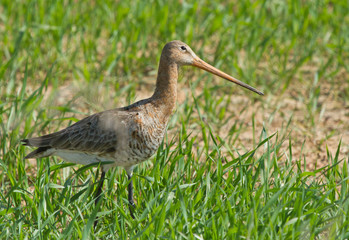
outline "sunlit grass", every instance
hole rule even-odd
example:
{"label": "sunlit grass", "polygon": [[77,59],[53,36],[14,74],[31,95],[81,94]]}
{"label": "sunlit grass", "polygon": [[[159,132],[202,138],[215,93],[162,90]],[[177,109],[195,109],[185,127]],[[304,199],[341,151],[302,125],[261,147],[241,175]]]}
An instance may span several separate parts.
{"label": "sunlit grass", "polygon": [[[309,170],[306,166],[307,141],[293,137],[292,132],[305,128],[306,136],[312,137],[324,126],[322,122],[328,107],[322,97],[332,94],[334,100],[347,109],[348,100],[349,32],[349,7],[346,1],[232,1],[221,3],[213,1],[190,2],[180,1],[132,1],[4,1],[0,4],[0,174],[0,239],[80,239],[84,238],[147,239],[349,239],[348,156],[341,155],[348,147],[348,142],[338,141],[334,148],[318,146],[318,151],[324,153],[326,164]],[[180,103],[170,122],[168,134],[159,150],[151,160],[141,164],[135,169],[134,180],[136,207],[136,219],[130,217],[127,202],[127,176],[120,168],[108,172],[100,208],[95,208],[93,195],[100,173],[95,167],[80,168],[53,158],[26,161],[22,159],[29,150],[18,144],[20,139],[59,130],[79,120],[85,115],[133,102],[139,98],[151,95],[162,45],[173,39],[179,39],[189,44],[198,55],[213,65],[263,91],[267,95],[260,97],[198,70],[185,67],[179,81]],[[333,125],[321,142],[348,132]],[[291,88],[290,99],[304,104],[300,107],[288,105],[281,100]],[[302,111],[303,122],[301,126],[292,123],[297,111]],[[96,216],[100,218],[97,228],[93,230],[93,222]],[[336,120],[338,124],[347,121],[349,115],[344,112],[342,121]],[[281,123],[276,130],[272,124],[277,117]]]}

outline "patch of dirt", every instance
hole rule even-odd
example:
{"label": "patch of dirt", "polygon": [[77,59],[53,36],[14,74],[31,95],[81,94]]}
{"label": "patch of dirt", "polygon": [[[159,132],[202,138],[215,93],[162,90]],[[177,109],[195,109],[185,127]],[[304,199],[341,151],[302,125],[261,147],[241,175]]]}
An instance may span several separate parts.
{"label": "patch of dirt", "polygon": [[[267,130],[268,136],[276,132],[280,135],[286,137],[280,152],[286,153],[285,157],[290,157],[289,148],[289,142],[291,139],[292,153],[292,160],[306,160],[306,170],[310,171],[318,169],[331,163],[328,153],[334,158],[340,143],[340,148],[338,160],[343,160],[348,161],[349,151],[349,103],[343,98],[338,97],[339,93],[343,89],[348,88],[348,83],[346,80],[332,86],[324,79],[314,87],[319,89],[317,100],[311,99],[311,93],[313,86],[305,86],[296,81],[291,84],[284,93],[277,95],[271,95],[265,92],[265,96],[253,103],[248,94],[239,96],[233,99],[233,103],[231,109],[242,123],[244,123],[243,132],[239,135],[237,147],[253,149],[252,126],[252,116],[255,120],[256,137],[261,132],[264,125]],[[231,126],[229,125],[219,133],[224,135]],[[240,114],[242,109],[247,106],[247,110]]]}
{"label": "patch of dirt", "polygon": [[[224,139],[228,134],[233,125],[238,121],[241,125],[239,135],[235,144],[234,149],[241,150],[240,154],[255,147],[254,145],[252,119],[254,117],[254,123],[255,135],[257,143],[264,126],[269,136],[277,131],[279,137],[284,139],[280,152],[283,155],[280,161],[286,162],[286,158],[290,158],[289,144],[292,148],[292,161],[301,160],[306,160],[306,170],[311,171],[331,164],[331,158],[334,159],[340,143],[338,160],[349,161],[349,104],[346,99],[339,96],[345,96],[345,93],[341,93],[344,89],[348,89],[349,85],[347,81],[348,73],[344,72],[337,77],[339,82],[335,84],[331,84],[325,79],[320,79],[318,83],[314,85],[312,82],[308,84],[297,81],[293,81],[289,86],[286,91],[278,95],[265,92],[265,96],[259,97],[254,101],[249,91],[240,91],[233,98],[228,110],[229,112],[233,113],[234,119],[229,119],[228,123],[218,130],[217,134]],[[183,103],[191,91],[184,86],[179,86],[178,100],[179,104]],[[200,129],[195,132],[200,135]],[[215,93],[219,96],[223,93]]]}

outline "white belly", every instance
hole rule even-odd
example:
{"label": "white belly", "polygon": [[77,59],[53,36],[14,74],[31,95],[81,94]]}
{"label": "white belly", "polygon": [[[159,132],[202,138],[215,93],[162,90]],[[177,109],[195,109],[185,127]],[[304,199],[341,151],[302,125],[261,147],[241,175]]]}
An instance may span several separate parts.
{"label": "white belly", "polygon": [[52,154],[53,155],[60,157],[66,161],[69,162],[84,165],[86,165],[94,163],[105,163],[107,164],[103,165],[103,169],[106,171],[110,168],[116,166],[129,167],[130,163],[126,161],[123,161],[122,156],[118,156],[122,158],[117,160],[117,159],[110,157],[103,157],[87,153],[80,152],[68,150],[57,150],[56,148]]}
{"label": "white belly", "polygon": [[54,154],[55,155],[60,157],[64,159],[65,161],[74,163],[78,164],[87,165],[92,163],[101,162],[113,161],[112,159],[108,159],[85,153],[70,151],[57,150]]}

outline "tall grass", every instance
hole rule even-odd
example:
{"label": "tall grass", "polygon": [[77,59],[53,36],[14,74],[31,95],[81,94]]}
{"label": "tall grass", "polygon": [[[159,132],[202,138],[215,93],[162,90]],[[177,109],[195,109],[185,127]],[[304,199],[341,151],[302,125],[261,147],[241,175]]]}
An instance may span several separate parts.
{"label": "tall grass", "polygon": [[[347,1],[230,1],[224,2],[206,1],[196,2],[174,1],[17,1],[3,0],[0,4],[0,157],[0,239],[84,239],[88,238],[141,239],[345,239],[349,238],[348,157],[340,158],[340,149],[348,143],[339,142],[336,150],[321,149],[327,156],[328,165],[311,171],[303,168],[308,159],[302,154],[294,155],[294,139],[289,135],[291,119],[286,119],[281,129],[274,133],[265,126],[258,126],[254,111],[248,123],[239,121],[239,117],[260,102],[261,110],[275,109],[270,99],[275,96],[280,98],[294,82],[309,90],[306,95],[297,95],[306,105],[305,117],[315,131],[324,108],[319,103],[322,82],[334,89],[348,78],[349,55],[349,7]],[[92,166],[82,167],[62,162],[56,157],[24,162],[25,148],[19,145],[19,139],[55,131],[75,122],[84,115],[132,102],[143,93],[151,94],[161,49],[164,43],[176,38],[188,43],[200,57],[266,93],[264,99],[251,94],[239,113],[232,111],[235,97],[248,93],[243,90],[201,72],[185,67],[179,85],[191,85],[169,125],[169,133],[154,157],[136,168],[134,177],[136,206],[135,220],[130,217],[127,204],[127,177],[121,168],[108,172],[100,208],[94,206],[93,192],[98,183],[99,170]],[[346,103],[348,99],[348,85],[343,84],[337,100]],[[250,132],[251,144],[245,145],[238,144],[246,129]],[[100,220],[95,230],[92,223],[97,216]]]}

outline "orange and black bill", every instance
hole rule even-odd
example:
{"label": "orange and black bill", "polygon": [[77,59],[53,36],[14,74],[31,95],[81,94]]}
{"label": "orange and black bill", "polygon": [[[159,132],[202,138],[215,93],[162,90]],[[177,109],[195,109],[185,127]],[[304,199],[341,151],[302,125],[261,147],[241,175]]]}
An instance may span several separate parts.
{"label": "orange and black bill", "polygon": [[260,95],[264,95],[263,93],[258,90],[239,80],[223,72],[216,68],[205,62],[199,58],[196,59],[195,58],[192,65],[209,72],[213,74],[223,78],[234,83],[246,88]]}

